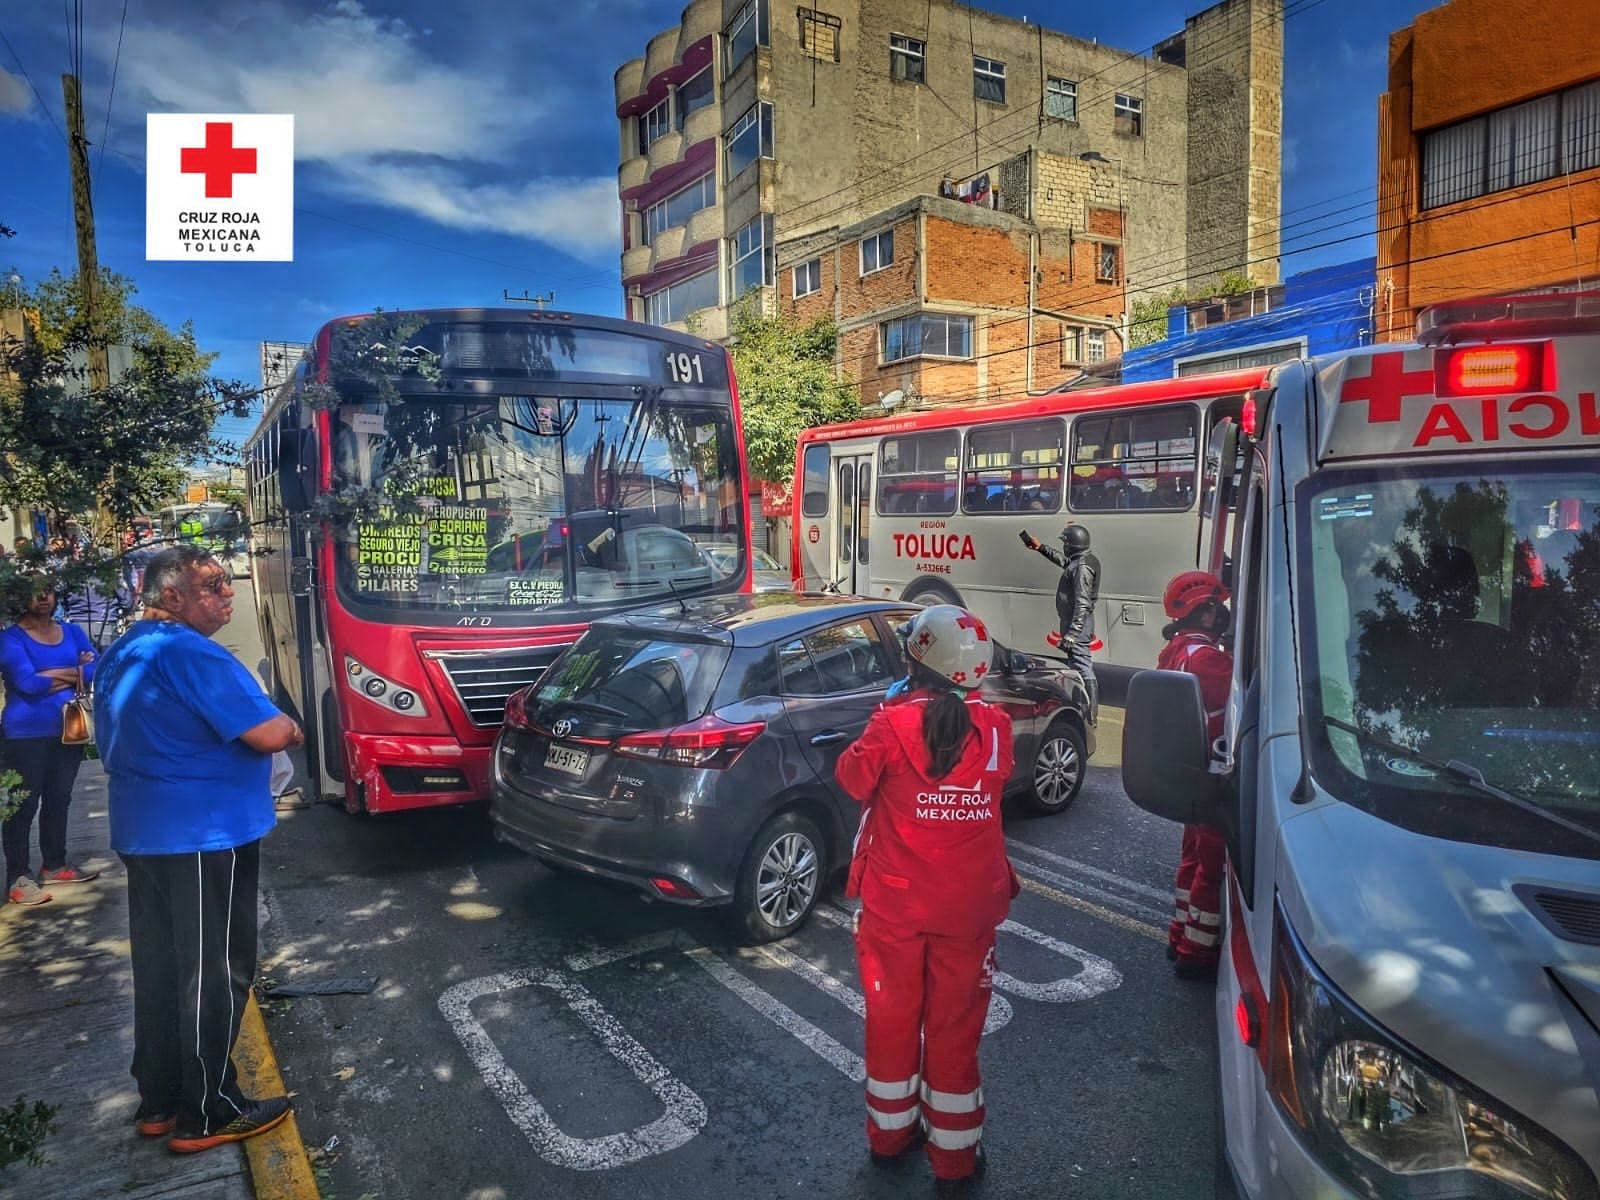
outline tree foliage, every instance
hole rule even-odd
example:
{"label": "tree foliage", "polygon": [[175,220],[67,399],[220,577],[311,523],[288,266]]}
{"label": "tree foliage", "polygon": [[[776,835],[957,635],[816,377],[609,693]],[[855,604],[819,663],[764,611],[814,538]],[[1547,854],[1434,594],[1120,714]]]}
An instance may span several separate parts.
{"label": "tree foliage", "polygon": [[1241,272],[1224,273],[1214,288],[1190,290],[1180,286],[1169,291],[1155,294],[1135,300],[1130,307],[1129,328],[1129,347],[1135,348],[1164,340],[1167,334],[1167,316],[1169,308],[1196,300],[1248,293],[1260,286],[1251,277]]}
{"label": "tree foliage", "polygon": [[747,458],[753,474],[769,482],[786,483],[793,477],[797,436],[807,428],[854,419],[862,416],[855,386],[835,377],[834,362],[838,336],[836,324],[826,316],[806,324],[786,315],[764,316],[749,301],[735,311],[732,332],[736,340],[732,352],[741,399]]}
{"label": "tree foliage", "polygon": [[[188,463],[229,450],[211,437],[214,420],[226,410],[246,416],[251,390],[241,384],[223,382],[207,375],[215,356],[200,351],[189,322],[174,331],[131,302],[133,283],[109,270],[101,270],[93,317],[86,310],[78,280],[55,271],[23,294],[20,305],[29,315],[30,337],[0,340],[0,508],[46,510],[55,526],[78,514],[103,511],[118,525],[172,495]],[[86,367],[92,352],[120,344],[132,348],[132,365],[126,373],[96,388]]]}

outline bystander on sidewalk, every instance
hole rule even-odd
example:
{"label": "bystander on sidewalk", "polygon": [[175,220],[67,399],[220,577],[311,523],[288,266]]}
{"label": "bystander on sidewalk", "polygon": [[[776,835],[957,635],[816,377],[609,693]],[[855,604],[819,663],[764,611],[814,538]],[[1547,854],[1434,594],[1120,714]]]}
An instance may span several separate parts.
{"label": "bystander on sidewalk", "polygon": [[[139,1096],[129,1071],[133,1037],[131,976],[125,870],[110,846],[105,776],[98,761],[86,761],[78,777],[69,845],[70,860],[102,869],[98,879],[56,890],[53,903],[36,907],[0,905],[0,1107],[10,1106],[18,1096],[55,1106],[54,1131],[42,1145],[45,1166],[15,1164],[0,1171],[0,1195],[49,1197],[53,1200],[97,1200],[109,1196],[146,1200],[182,1197],[212,1200],[269,1200],[286,1194],[270,1179],[253,1184],[244,1144],[234,1144],[191,1155],[172,1155],[163,1138],[140,1138],[133,1127]],[[277,1071],[263,1032],[258,1038],[274,1076]],[[243,1034],[236,1059],[244,1075],[246,1048]],[[298,1151],[298,1135],[290,1125],[284,1132]]]}

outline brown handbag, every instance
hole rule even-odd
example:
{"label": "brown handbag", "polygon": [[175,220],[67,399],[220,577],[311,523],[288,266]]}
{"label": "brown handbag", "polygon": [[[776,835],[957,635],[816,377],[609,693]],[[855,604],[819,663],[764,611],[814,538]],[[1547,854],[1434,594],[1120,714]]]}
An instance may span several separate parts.
{"label": "brown handbag", "polygon": [[62,743],[68,745],[88,745],[94,742],[92,696],[85,688],[81,665],[77,673],[77,682],[73,697],[64,706],[62,712]]}

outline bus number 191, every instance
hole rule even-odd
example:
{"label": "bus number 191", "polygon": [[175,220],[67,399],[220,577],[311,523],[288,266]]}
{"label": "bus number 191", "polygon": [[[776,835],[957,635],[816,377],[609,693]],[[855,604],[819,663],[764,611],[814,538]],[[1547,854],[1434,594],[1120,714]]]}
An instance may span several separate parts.
{"label": "bus number 191", "polygon": [[682,384],[693,383],[704,384],[702,363],[700,355],[683,352],[677,353],[668,353],[667,361],[673,382]]}

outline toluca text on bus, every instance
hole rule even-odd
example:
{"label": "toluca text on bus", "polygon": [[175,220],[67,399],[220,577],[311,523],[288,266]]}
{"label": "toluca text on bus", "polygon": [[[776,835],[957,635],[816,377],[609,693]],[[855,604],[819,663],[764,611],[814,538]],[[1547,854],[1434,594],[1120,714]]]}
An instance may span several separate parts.
{"label": "toluca text on bus", "polygon": [[1208,562],[1232,587],[1234,673],[1223,735],[1211,744],[1195,676],[1154,670],[1133,678],[1126,701],[1123,781],[1130,799],[1155,814],[1220,829],[1229,852],[1216,996],[1222,1169],[1243,1197],[1489,1197],[1593,1200],[1600,1195],[1600,416],[1600,292],[1451,301],[1421,314],[1417,341],[1278,365],[1222,439],[1242,448],[1234,529]]}
{"label": "toluca text on bus", "polygon": [[256,596],[272,685],[305,721],[311,766],[323,793],[341,796],[348,809],[376,812],[487,799],[488,757],[509,695],[533,682],[598,612],[694,595],[749,591],[751,580],[743,439],[731,362],[721,346],[643,324],[560,312],[485,309],[400,312],[334,320],[320,331],[246,446],[257,544]]}
{"label": "toluca text on bus", "polygon": [[1087,527],[1102,570],[1094,628],[1104,647],[1095,654],[1097,673],[1123,676],[1154,662],[1161,648],[1162,588],[1176,572],[1198,564],[1215,538],[1205,501],[1218,469],[1204,454],[1221,421],[1239,418],[1246,394],[1266,381],[1267,367],[1046,395],[977,409],[950,409],[901,414],[807,430],[799,439],[792,564],[798,590],[828,589],[876,597],[966,605],[980,615],[1001,641],[1039,654],[1056,626],[1056,572],[1017,538],[1020,531],[1052,545],[1068,521]]}

